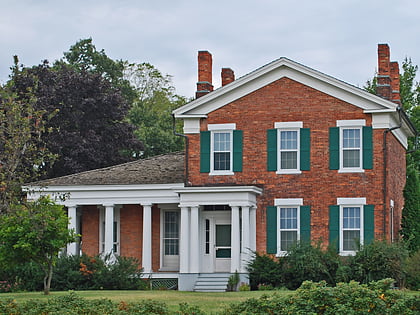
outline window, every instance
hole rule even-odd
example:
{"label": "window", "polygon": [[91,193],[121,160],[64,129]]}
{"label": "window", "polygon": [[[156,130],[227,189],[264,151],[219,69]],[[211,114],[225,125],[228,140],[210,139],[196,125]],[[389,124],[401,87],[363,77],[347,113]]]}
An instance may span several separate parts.
{"label": "window", "polygon": [[276,122],[274,125],[275,129],[269,129],[267,132],[267,169],[270,171],[275,171],[279,174],[299,174],[303,170],[310,170],[310,132],[308,128],[302,128],[303,124],[302,122]]}
{"label": "window", "polygon": [[233,124],[208,124],[208,131],[204,131],[200,132],[200,172],[205,173],[210,173],[210,175],[232,175],[236,172],[242,172],[242,130],[236,130],[236,124],[232,123]]}
{"label": "window", "polygon": [[330,238],[329,236],[330,245],[336,244],[338,252],[342,255],[354,255],[360,245],[369,243],[374,237],[374,205],[366,205],[366,198],[337,198],[337,205],[330,206],[330,215],[329,222]]}
{"label": "window", "polygon": [[[120,209],[117,207],[115,207],[114,210],[113,234],[113,253],[118,255],[120,252],[119,235],[120,237]],[[104,253],[105,249],[105,210],[102,206],[102,208],[100,208],[100,218],[101,222],[100,229],[100,253]]]}
{"label": "window", "polygon": [[179,255],[179,211],[164,211],[164,235],[163,239],[164,255]]}
{"label": "window", "polygon": [[267,228],[267,253],[271,254],[275,254],[279,256],[285,255],[292,245],[301,240],[310,241],[310,206],[303,206],[303,199],[298,198],[296,199],[275,199],[274,206],[267,207],[267,214],[266,218]]}
{"label": "window", "polygon": [[280,223],[280,229],[279,233],[280,243],[280,252],[284,252],[288,250],[294,244],[295,244],[298,239],[298,207],[289,208],[291,207],[284,208],[282,207],[278,207]]}
{"label": "window", "polygon": [[365,120],[339,120],[337,123],[337,127],[330,128],[330,169],[336,169],[340,172],[364,172],[364,169],[372,169],[373,165],[372,148],[372,127],[365,126]]}
{"label": "window", "polygon": [[212,170],[216,172],[219,171],[231,171],[232,167],[232,161],[231,157],[232,147],[232,139],[231,141],[232,133],[230,132],[212,132],[212,139]]}

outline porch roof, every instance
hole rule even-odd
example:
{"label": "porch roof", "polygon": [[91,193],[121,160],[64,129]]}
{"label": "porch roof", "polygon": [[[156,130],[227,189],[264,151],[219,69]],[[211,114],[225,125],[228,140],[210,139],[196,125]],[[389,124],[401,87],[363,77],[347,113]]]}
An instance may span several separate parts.
{"label": "porch roof", "polygon": [[132,185],[155,184],[183,183],[184,179],[184,152],[177,152],[148,158],[108,167],[69,175],[35,182],[27,184],[27,186],[61,186],[94,185]]}

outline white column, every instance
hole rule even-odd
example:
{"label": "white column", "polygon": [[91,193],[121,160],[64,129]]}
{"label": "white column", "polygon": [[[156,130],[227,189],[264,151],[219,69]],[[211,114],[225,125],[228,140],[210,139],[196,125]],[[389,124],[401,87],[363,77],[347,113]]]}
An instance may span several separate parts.
{"label": "white column", "polygon": [[253,205],[250,209],[250,223],[249,221],[250,227],[249,240],[250,244],[250,248],[252,251],[256,251],[256,207],[254,206]]}
{"label": "white column", "polygon": [[239,207],[237,206],[232,206],[231,217],[231,273],[234,273],[236,271],[240,272],[240,249],[241,251],[240,244],[240,228]]}
{"label": "white column", "polygon": [[191,218],[190,227],[190,263],[190,273],[199,273],[199,257],[200,253],[199,248],[199,223],[198,206],[195,206],[191,207],[191,215],[190,220]]}
{"label": "white column", "polygon": [[[77,215],[76,211],[77,207],[75,206],[68,206],[68,215],[69,219],[68,228],[69,230],[73,229],[72,230],[77,233]],[[77,244],[76,242],[72,242],[67,245],[67,255],[76,255],[77,253]]]}
{"label": "white column", "polygon": [[181,207],[180,230],[180,273],[188,273],[189,271],[189,250],[190,246],[189,239],[189,223],[190,225],[189,208],[187,207]]}
{"label": "white column", "polygon": [[143,204],[143,233],[142,256],[142,265],[144,273],[148,273],[152,272],[152,204]]}
{"label": "white column", "polygon": [[114,224],[114,205],[104,205],[105,207],[105,223],[104,244],[104,253],[102,253],[106,255],[109,254],[113,252],[113,246]]}
{"label": "white column", "polygon": [[242,254],[241,265],[241,271],[244,272],[246,271],[246,266],[250,259],[250,207],[248,206],[243,206],[241,207],[242,211],[242,246],[241,250]]}

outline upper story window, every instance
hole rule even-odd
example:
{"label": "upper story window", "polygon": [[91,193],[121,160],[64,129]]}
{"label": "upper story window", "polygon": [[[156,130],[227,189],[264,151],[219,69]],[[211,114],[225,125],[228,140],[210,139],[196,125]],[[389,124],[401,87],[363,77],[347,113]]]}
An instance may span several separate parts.
{"label": "upper story window", "polygon": [[204,131],[200,132],[200,172],[206,173],[210,173],[210,175],[232,175],[236,172],[242,171],[242,130],[236,130],[236,123],[231,123],[229,124],[208,124],[208,131]]}
{"label": "upper story window", "polygon": [[330,128],[329,143],[330,141],[330,169],[336,169],[340,172],[364,172],[364,169],[372,169],[373,165],[373,159],[372,155],[373,151],[372,134],[372,127],[365,126],[366,122],[365,120],[337,120],[337,127]]}
{"label": "upper story window", "polygon": [[303,170],[310,170],[310,132],[308,128],[303,128],[303,122],[276,122],[274,125],[275,129],[269,129],[267,132],[267,153],[268,157],[267,162],[267,167],[269,171],[275,171],[279,174],[299,174]]}

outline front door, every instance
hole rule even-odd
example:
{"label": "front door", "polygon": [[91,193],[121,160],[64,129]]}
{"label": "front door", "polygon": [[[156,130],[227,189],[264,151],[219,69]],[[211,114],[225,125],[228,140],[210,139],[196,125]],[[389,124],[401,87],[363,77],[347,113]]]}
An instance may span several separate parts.
{"label": "front door", "polygon": [[215,260],[215,272],[230,272],[231,252],[231,224],[221,223],[222,224],[216,223],[214,228],[215,234],[214,254]]}

